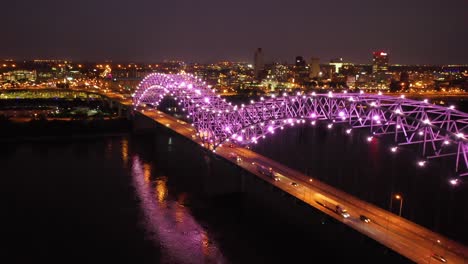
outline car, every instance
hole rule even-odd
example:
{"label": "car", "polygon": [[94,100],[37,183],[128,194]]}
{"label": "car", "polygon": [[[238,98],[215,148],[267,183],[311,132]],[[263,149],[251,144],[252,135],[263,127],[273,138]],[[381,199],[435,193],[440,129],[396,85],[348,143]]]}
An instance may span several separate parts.
{"label": "car", "polygon": [[237,162],[238,163],[242,162],[242,158],[238,155],[235,153],[231,152],[230,154],[229,152],[229,158]]}
{"label": "car", "polygon": [[274,176],[274,181],[280,181],[280,178],[276,176],[275,178]]}
{"label": "car", "polygon": [[370,223],[371,221],[369,218],[363,215],[360,215],[360,220],[366,223]]}
{"label": "car", "polygon": [[438,254],[434,253],[430,256],[433,258],[441,262],[446,263],[447,261],[444,257]]}
{"label": "car", "polygon": [[294,182],[289,183],[293,186],[297,187],[298,185],[298,183]]}
{"label": "car", "polygon": [[337,205],[335,209],[336,213],[337,213],[344,217],[345,218],[349,218],[350,216],[350,215],[346,209],[339,205]]}

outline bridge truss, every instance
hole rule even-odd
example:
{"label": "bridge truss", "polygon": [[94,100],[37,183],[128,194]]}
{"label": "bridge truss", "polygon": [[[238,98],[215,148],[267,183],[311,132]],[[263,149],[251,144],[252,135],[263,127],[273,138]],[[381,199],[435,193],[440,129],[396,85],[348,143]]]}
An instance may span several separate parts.
{"label": "bridge truss", "polygon": [[[327,123],[328,128],[338,125],[346,126],[346,133],[351,133],[352,129],[367,129],[370,136],[366,139],[371,141],[373,136],[386,135],[393,137],[394,145],[390,149],[395,152],[398,146],[409,145],[419,145],[424,159],[455,156],[455,170],[459,176],[468,175],[467,139],[468,135],[468,114],[457,110],[452,107],[444,107],[432,104],[426,100],[420,101],[378,94],[352,93],[304,94],[273,96],[266,98],[261,97],[259,101],[244,105],[233,105],[225,100],[200,79],[188,74],[164,74],[154,73],[145,77],[138,86],[133,98],[135,108],[144,103],[149,103],[157,106],[166,95],[173,97],[196,129],[205,146],[215,151],[216,147],[228,141],[233,141],[242,145],[255,144],[262,138],[286,127],[307,123],[314,125],[319,121]],[[418,163],[423,166],[424,160]]]}

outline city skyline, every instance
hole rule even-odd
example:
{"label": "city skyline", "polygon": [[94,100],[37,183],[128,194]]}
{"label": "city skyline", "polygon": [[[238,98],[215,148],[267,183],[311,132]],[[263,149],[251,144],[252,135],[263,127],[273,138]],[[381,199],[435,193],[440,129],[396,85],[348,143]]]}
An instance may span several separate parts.
{"label": "city skyline", "polygon": [[212,0],[196,3],[188,1],[152,2],[140,0],[131,3],[120,0],[95,2],[87,0],[71,4],[48,0],[38,2],[29,0],[18,3],[4,3],[5,14],[0,17],[0,22],[5,26],[3,31],[4,41],[0,42],[0,57],[16,59],[66,59],[76,61],[135,61],[148,62],[168,60],[179,60],[189,62],[211,63],[219,61],[238,61],[253,62],[253,54],[257,48],[262,48],[266,63],[274,61],[293,63],[295,56],[302,56],[307,61],[316,56],[322,63],[341,57],[346,61],[359,64],[372,63],[372,52],[383,50],[390,55],[390,64],[418,64],[435,65],[468,63],[468,54],[463,44],[468,40],[467,19],[463,12],[468,9],[468,3],[460,0],[451,1],[450,5],[437,1],[394,1],[387,6],[367,0],[356,3],[336,1],[329,3],[314,1],[294,0],[286,5],[273,1],[261,1],[253,2],[241,1],[224,5]]}

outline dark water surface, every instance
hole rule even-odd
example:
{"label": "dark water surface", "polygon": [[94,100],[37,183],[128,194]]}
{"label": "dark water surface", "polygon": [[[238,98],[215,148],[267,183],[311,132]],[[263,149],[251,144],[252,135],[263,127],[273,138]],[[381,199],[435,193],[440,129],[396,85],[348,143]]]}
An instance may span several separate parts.
{"label": "dark water surface", "polygon": [[181,151],[192,151],[180,147],[178,139],[155,135],[137,136],[130,135],[69,141],[63,140],[15,143],[3,143],[0,157],[2,216],[0,230],[3,245],[0,249],[1,263],[305,263],[324,263],[318,259],[324,258],[333,263],[351,260],[370,261],[367,263],[410,263],[405,259],[323,215],[311,213],[306,227],[281,214],[283,206],[272,210],[248,195],[234,194],[207,196],[202,178],[203,170],[196,170],[198,160],[170,162],[180,156]]}

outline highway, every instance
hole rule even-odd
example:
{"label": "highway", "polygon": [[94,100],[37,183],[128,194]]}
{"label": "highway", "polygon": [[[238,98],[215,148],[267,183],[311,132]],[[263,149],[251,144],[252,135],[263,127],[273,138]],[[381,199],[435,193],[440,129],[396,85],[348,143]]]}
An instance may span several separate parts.
{"label": "highway", "polygon": [[[444,258],[447,263],[468,263],[468,247],[387,211],[357,198],[331,186],[319,181],[245,148],[232,144],[227,143],[217,148],[215,154],[222,157],[288,193],[330,216],[417,263],[445,263],[431,256],[435,253]],[[197,143],[203,145],[200,139],[196,134],[196,130],[189,124],[157,110],[146,107],[138,107],[137,111],[146,116]],[[272,168],[279,181],[260,173],[253,162]],[[339,205],[347,210],[351,217],[346,218],[335,212],[331,206],[324,206],[323,200],[328,201],[328,205],[333,204]],[[367,216],[371,222],[365,222],[360,219],[361,214]],[[291,185],[292,181],[298,184],[295,186]],[[233,158],[237,155],[240,161]]]}

